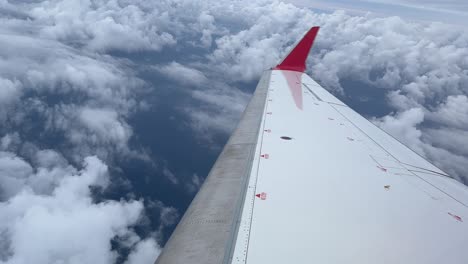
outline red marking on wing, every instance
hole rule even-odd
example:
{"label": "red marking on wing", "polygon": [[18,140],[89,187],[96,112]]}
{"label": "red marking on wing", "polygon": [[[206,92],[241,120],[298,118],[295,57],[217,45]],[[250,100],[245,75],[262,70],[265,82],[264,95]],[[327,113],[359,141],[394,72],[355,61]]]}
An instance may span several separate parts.
{"label": "red marking on wing", "polygon": [[282,70],[288,70],[293,71],[304,72],[306,68],[306,60],[312,46],[314,42],[316,36],[319,30],[319,27],[312,27],[305,35],[301,40],[294,48],[279,65],[277,65],[275,69]]}
{"label": "red marking on wing", "polygon": [[259,194],[254,195],[257,197],[261,199],[262,200],[266,200],[267,196],[268,195],[264,192],[263,192]]}
{"label": "red marking on wing", "polygon": [[450,213],[449,211],[448,214],[458,221],[461,222],[463,222],[462,218],[460,216]]}
{"label": "red marking on wing", "polygon": [[[302,86],[302,72],[286,71],[282,71],[283,76],[286,78],[288,86],[296,106],[301,110],[303,109],[303,105]],[[297,81],[299,80],[300,82]]]}
{"label": "red marking on wing", "polygon": [[261,157],[267,159],[269,159],[269,154],[262,154]]}

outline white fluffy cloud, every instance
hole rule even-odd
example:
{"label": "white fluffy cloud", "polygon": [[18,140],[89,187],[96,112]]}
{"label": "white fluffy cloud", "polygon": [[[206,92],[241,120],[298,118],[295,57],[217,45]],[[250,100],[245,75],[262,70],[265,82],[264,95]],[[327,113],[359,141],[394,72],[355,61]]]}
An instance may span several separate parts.
{"label": "white fluffy cloud", "polygon": [[135,250],[130,254],[126,263],[127,264],[153,263],[155,260],[157,255],[154,254],[159,254],[160,250],[159,246],[156,244],[154,240],[150,239],[147,240],[141,241],[141,242],[137,244]]}
{"label": "white fluffy cloud", "polygon": [[[128,52],[142,50],[158,50],[167,45],[173,45],[177,42],[170,33],[164,31],[167,15],[164,10],[152,7],[142,1],[135,3],[123,1],[97,1],[68,0],[64,1],[48,1],[38,5],[33,4],[29,15],[36,21],[45,27],[40,28],[40,35],[46,37],[68,42],[72,41],[78,44],[84,45],[88,49],[98,51],[124,50]],[[26,3],[23,7],[29,7]]]}
{"label": "white fluffy cloud", "polygon": [[0,186],[2,190],[2,201],[18,193],[23,187],[27,178],[32,172],[32,167],[26,162],[22,159],[17,157],[12,153],[4,152],[0,152],[0,173],[2,176],[0,179]]}
{"label": "white fluffy cloud", "polygon": [[22,92],[20,84],[17,82],[6,79],[0,78],[0,88],[1,86],[0,93],[0,121],[4,121],[6,117],[6,113],[8,112],[10,106],[18,101],[20,97]]}
{"label": "white fluffy cloud", "polygon": [[418,128],[424,120],[424,112],[419,108],[413,108],[406,111],[401,112],[394,116],[390,115],[384,117],[379,120],[375,120],[374,122],[387,132],[391,134],[400,140],[413,150],[419,153],[425,153],[421,147],[421,140],[422,132]]}
{"label": "white fluffy cloud", "polygon": [[[126,118],[135,106],[135,93],[142,85],[142,81],[132,75],[132,73],[119,66],[116,60],[96,54],[88,54],[54,41],[38,39],[29,36],[0,34],[0,43],[3,47],[0,51],[2,58],[0,62],[0,84],[2,88],[0,94],[0,120],[4,124],[3,128],[14,127],[20,130],[28,128],[23,125],[29,122],[38,124],[43,120],[43,125],[47,130],[65,134],[72,145],[82,150],[91,149],[97,144],[103,151],[99,156],[104,158],[116,145],[118,150],[126,149],[127,141],[133,132],[126,122]],[[94,118],[101,118],[93,123],[83,118],[94,109]],[[77,161],[86,155],[93,154],[89,151],[84,151],[78,154]],[[88,138],[90,133],[99,137],[99,141]],[[104,125],[109,130],[103,134]],[[30,119],[35,115],[41,118]]]}
{"label": "white fluffy cloud", "polygon": [[[119,247],[130,249],[129,264],[156,258],[160,248],[155,240],[157,232],[140,238],[132,228],[145,218],[143,201],[115,201],[111,200],[95,201],[93,190],[107,189],[111,180],[105,162],[112,160],[112,156],[134,154],[128,143],[134,131],[127,122],[129,116],[136,111],[138,91],[146,86],[144,81],[138,78],[126,60],[105,54],[112,51],[131,52],[141,50],[156,51],[167,45],[174,45],[175,41],[169,33],[159,31],[155,26],[162,24],[147,20],[158,16],[131,6],[122,6],[117,2],[68,1],[14,2],[0,1],[0,58],[0,196],[0,263],[115,263],[120,254],[112,246],[111,241],[118,241]],[[40,138],[57,138],[53,144],[65,146],[59,149],[40,149],[36,143],[45,144]]]}
{"label": "white fluffy cloud", "polygon": [[71,130],[69,137],[71,141],[76,143],[77,145],[86,142],[90,142],[90,144],[94,146],[99,145],[112,144],[118,150],[126,150],[128,141],[132,135],[132,131],[130,127],[119,115],[116,109],[90,108],[88,107],[82,107],[78,112],[77,121],[82,125],[80,127],[87,131]]}
{"label": "white fluffy cloud", "polygon": [[168,64],[159,66],[155,66],[154,69],[169,78],[184,85],[196,86],[205,85],[208,83],[208,80],[204,74],[204,73],[199,70],[185,66],[174,61]]}
{"label": "white fluffy cloud", "polygon": [[429,114],[429,119],[433,121],[449,127],[465,130],[468,128],[468,97],[465,95],[450,95],[442,103],[438,105],[436,109]]}
{"label": "white fluffy cloud", "polygon": [[[132,254],[131,259],[155,258],[158,251],[158,247],[153,239],[141,240],[129,227],[136,224],[141,217],[143,206],[142,201],[109,201],[94,203],[91,194],[90,187],[95,186],[106,187],[109,182],[107,168],[97,157],[85,157],[83,168],[78,170],[66,164],[57,164],[51,168],[39,166],[32,170],[32,166],[20,158],[11,153],[7,154],[3,153],[2,168],[15,169],[16,172],[10,172],[11,177],[21,178],[26,181],[22,186],[20,191],[6,202],[0,203],[0,232],[2,239],[0,261],[6,263],[114,263],[118,255],[111,247],[110,240],[116,238],[135,245],[136,250]],[[54,175],[52,171],[45,174],[44,170],[59,170],[60,177],[48,182],[51,186],[48,191],[37,190],[37,185],[33,183],[34,179]],[[39,164],[48,165],[58,159],[52,156],[60,155],[49,150],[48,153],[37,153],[40,158]],[[2,183],[2,187],[9,186]],[[2,173],[2,178],[6,175]]]}

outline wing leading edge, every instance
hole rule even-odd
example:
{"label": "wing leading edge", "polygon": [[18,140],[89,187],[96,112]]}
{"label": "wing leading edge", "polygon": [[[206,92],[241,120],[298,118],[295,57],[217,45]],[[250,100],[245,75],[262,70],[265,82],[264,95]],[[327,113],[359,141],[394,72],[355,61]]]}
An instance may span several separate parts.
{"label": "wing leading edge", "polygon": [[468,188],[451,178],[447,174],[371,123],[324,89],[305,73],[305,61],[319,28],[313,27],[277,68],[265,72],[251,101],[248,106],[238,127],[231,137],[207,179],[170,239],[157,263],[411,263],[465,263],[468,258],[466,247],[468,240]]}

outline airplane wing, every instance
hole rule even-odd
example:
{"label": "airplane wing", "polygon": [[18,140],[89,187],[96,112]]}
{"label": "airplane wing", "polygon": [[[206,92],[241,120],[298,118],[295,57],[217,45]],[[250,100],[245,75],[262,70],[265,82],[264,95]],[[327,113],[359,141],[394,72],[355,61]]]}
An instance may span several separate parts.
{"label": "airplane wing", "polygon": [[279,65],[270,70],[265,71],[239,124],[227,143],[206,180],[155,263],[198,263],[203,264],[228,263],[357,263],[361,264],[390,263],[468,263],[468,188],[463,185],[364,118],[324,89],[305,73],[305,61],[319,29],[314,26]]}

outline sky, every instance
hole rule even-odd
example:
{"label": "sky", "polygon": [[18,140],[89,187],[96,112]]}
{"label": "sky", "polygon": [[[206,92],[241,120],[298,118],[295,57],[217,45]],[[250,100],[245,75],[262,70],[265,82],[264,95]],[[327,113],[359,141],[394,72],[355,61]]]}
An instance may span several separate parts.
{"label": "sky", "polygon": [[22,1],[0,0],[0,263],[153,263],[206,176],[238,120],[252,93],[263,70],[275,65],[311,26],[321,27],[309,60],[307,73],[323,86],[357,111],[461,182],[468,183],[468,32],[462,19],[468,11],[468,5],[461,0],[420,2],[415,0],[387,1],[322,1],[292,0],[288,2],[259,0],[215,1],[163,0],[159,1],[127,0],[40,0]]}
{"label": "sky", "polygon": [[376,17],[398,16],[407,20],[427,22],[441,22],[451,24],[458,27],[462,27],[466,25],[466,18],[468,15],[468,2],[460,0],[450,0],[446,1],[434,0],[425,1],[417,0],[356,0],[352,1],[340,0],[289,0],[288,2],[292,3],[300,7],[306,7],[327,12],[332,12],[336,10],[346,10],[349,14],[360,15],[370,15]]}

